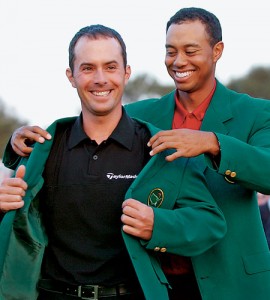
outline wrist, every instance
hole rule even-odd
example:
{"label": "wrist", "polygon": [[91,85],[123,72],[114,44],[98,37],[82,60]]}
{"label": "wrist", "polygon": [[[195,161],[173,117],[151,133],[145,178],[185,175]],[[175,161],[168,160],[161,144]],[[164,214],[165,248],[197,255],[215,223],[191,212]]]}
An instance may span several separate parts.
{"label": "wrist", "polygon": [[211,132],[210,133],[209,140],[210,144],[209,145],[209,149],[208,153],[213,156],[216,157],[214,156],[219,156],[221,151],[220,144],[218,139],[215,133]]}

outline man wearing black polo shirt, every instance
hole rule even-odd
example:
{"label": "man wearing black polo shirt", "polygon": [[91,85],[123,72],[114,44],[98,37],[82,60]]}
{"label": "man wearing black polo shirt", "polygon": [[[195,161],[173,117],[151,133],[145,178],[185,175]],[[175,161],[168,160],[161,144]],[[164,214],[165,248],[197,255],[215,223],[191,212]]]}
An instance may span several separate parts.
{"label": "man wearing black polo shirt", "polygon": [[[171,163],[167,162],[163,153],[149,159],[148,139],[159,130],[147,123],[128,117],[121,103],[123,92],[130,75],[130,68],[127,64],[125,44],[117,32],[101,25],[92,25],[82,29],[73,37],[69,49],[69,67],[66,72],[68,79],[77,90],[81,103],[82,111],[79,117],[66,118],[55,121],[47,130],[54,138],[41,144],[37,143],[29,157],[21,160],[15,178],[5,179],[0,187],[0,210],[6,212],[0,227],[0,299],[41,300],[65,299],[148,300],[168,300],[168,283],[157,260],[156,252],[168,251],[193,256],[198,255],[207,250],[223,238],[226,232],[226,224],[222,214],[208,190],[201,170],[194,161],[183,158]],[[5,157],[5,163],[17,168],[18,162]],[[133,238],[139,235],[141,239]]]}
{"label": "man wearing black polo shirt", "polygon": [[[128,188],[150,157],[147,145],[150,135],[146,127],[130,119],[122,108],[121,99],[125,85],[130,75],[130,68],[127,64],[125,45],[120,35],[112,29],[97,25],[83,28],[72,39],[69,50],[70,66],[66,73],[72,85],[76,89],[81,100],[82,113],[76,120],[63,124],[59,124],[52,148],[43,173],[45,182],[40,194],[41,209],[49,243],[46,249],[42,267],[42,275],[44,279],[39,282],[40,290],[38,299],[72,299],[72,295],[78,295],[75,284],[100,283],[111,288],[100,289],[99,294],[108,300],[122,294],[121,299],[144,299],[121,236],[121,204]],[[23,178],[25,173],[23,165],[17,172],[17,176]],[[87,289],[82,291],[81,296],[89,297]]]}

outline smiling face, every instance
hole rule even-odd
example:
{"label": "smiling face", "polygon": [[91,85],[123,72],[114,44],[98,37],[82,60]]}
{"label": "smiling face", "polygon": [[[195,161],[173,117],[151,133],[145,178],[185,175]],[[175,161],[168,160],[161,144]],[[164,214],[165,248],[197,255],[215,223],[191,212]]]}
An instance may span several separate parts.
{"label": "smiling face", "polygon": [[74,63],[74,71],[72,72],[69,67],[66,72],[68,78],[74,88],[76,88],[81,101],[83,115],[100,116],[104,116],[114,114],[119,114],[122,105],[121,101],[125,86],[130,76],[130,67],[128,66],[125,68],[120,44],[116,39],[112,38],[99,37],[94,39],[84,36],[77,41],[74,51],[75,56]]}
{"label": "smiling face", "polygon": [[213,86],[215,78],[215,71],[216,63],[221,56],[223,49],[223,44],[221,41],[212,47],[209,42],[209,36],[205,30],[205,26],[199,21],[187,21],[180,24],[172,24],[168,29],[166,37],[166,52],[165,63],[169,74],[173,79],[178,90],[183,92],[192,93],[204,90],[209,90],[209,94]]}

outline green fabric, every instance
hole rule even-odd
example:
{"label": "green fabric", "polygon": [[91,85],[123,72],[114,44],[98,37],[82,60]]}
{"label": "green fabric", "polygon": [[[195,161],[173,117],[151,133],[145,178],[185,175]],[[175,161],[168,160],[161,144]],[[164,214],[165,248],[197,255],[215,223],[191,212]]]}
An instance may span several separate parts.
{"label": "green fabric", "polygon": [[[201,130],[215,132],[221,145],[221,159],[219,169],[215,171],[208,158],[202,155],[198,157],[198,162],[205,175],[211,193],[224,214],[227,222],[227,233],[224,239],[206,252],[192,258],[192,262],[203,300],[264,300],[270,298],[270,255],[261,222],[255,191],[259,191],[266,194],[270,194],[270,101],[251,98],[250,96],[236,93],[217,82],[217,87],[203,121]],[[175,103],[174,91],[159,99],[151,99],[130,104],[125,107],[131,117],[137,117],[149,122],[162,129],[171,129]],[[226,169],[236,172],[235,183],[228,183],[225,179]]]}
{"label": "green fabric", "polygon": [[[156,256],[155,247],[166,247],[169,252],[185,255],[199,255],[209,249],[223,238],[226,232],[226,223],[223,215],[206,187],[203,171],[196,160],[180,159],[169,164],[165,159],[166,152],[153,157],[134,181],[126,194],[126,198],[132,197],[146,203],[152,191],[158,188],[164,193],[163,201],[159,208],[154,208],[155,220],[152,239],[147,243],[122,233],[131,259],[147,300],[168,300],[168,284]],[[29,160],[21,160],[26,166],[26,180],[29,186],[25,200],[24,208],[15,212],[12,211],[6,214],[0,226],[0,240],[1,244],[0,255],[1,276],[0,281],[0,298],[11,300],[12,299],[29,300],[36,299],[37,294],[36,285],[39,278],[42,258],[47,241],[40,218],[38,207],[38,192],[43,184],[42,173],[52,144],[52,140],[35,146]],[[53,136],[57,123],[67,123],[73,122],[74,118],[60,120],[50,126],[48,130]],[[156,133],[158,129],[146,123],[152,134]],[[171,209],[175,207],[180,209]]]}

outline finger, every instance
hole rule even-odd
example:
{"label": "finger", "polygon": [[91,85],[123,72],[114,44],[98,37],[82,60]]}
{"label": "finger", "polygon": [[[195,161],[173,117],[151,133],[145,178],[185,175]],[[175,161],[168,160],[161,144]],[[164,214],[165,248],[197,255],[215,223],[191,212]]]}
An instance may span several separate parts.
{"label": "finger", "polygon": [[146,231],[144,230],[142,225],[133,222],[135,221],[131,219],[130,222],[130,223],[127,221],[122,223],[124,224],[122,228],[124,232],[130,235],[143,239],[148,240],[151,238],[152,234],[152,230],[148,230]]}
{"label": "finger", "polygon": [[0,188],[1,193],[6,193],[15,195],[16,194],[23,196],[25,195],[25,191],[27,188],[27,184],[23,179],[25,175],[26,171],[26,167],[24,165],[20,165],[16,171],[15,176],[14,178],[6,178],[4,179]]}
{"label": "finger", "polygon": [[[12,178],[8,179],[4,179],[1,185],[0,186],[0,199],[2,199],[2,201],[5,201],[5,197],[9,195],[17,195],[20,197],[24,196],[27,188],[27,184],[26,183],[23,179],[19,178]],[[18,201],[20,199],[16,199],[15,197],[14,201]]]}
{"label": "finger", "polygon": [[16,173],[15,177],[18,178],[19,178],[23,179],[25,175],[26,169],[27,168],[23,165],[20,165],[17,170]]}
{"label": "finger", "polygon": [[138,204],[138,203],[142,203],[137,200],[130,198],[128,199],[126,199],[122,204],[122,208],[125,208],[123,207],[128,206],[136,208]]}
{"label": "finger", "polygon": [[[18,188],[14,188],[10,190],[9,189],[9,194],[1,194],[0,197],[0,203],[15,203],[20,202],[22,201],[22,197],[23,196],[19,195],[19,191],[22,191],[22,193],[25,193],[24,190]],[[11,193],[14,192],[14,194]]]}
{"label": "finger", "polygon": [[175,137],[174,139],[173,135],[162,134],[161,136],[160,136],[153,142],[151,146],[152,148],[152,150],[157,147],[163,144],[170,143],[175,143]]}
{"label": "finger", "polygon": [[170,162],[175,160],[175,159],[179,158],[183,156],[181,152],[179,150],[170,155],[166,156],[166,161]]}
{"label": "finger", "polygon": [[20,200],[22,201],[12,202],[0,202],[0,211],[4,212],[4,213],[10,210],[15,210],[23,207],[24,205],[24,201]]}
{"label": "finger", "polygon": [[20,138],[20,140],[23,140],[31,143],[35,142],[44,143],[46,139],[51,139],[51,135],[46,131],[37,126],[32,126],[27,128],[20,133],[20,137],[18,134],[18,138]]}
{"label": "finger", "polygon": [[147,145],[148,146],[150,147],[153,146],[153,145],[158,139],[164,135],[165,135],[169,132],[167,131],[161,131],[151,137]]}
{"label": "finger", "polygon": [[121,220],[123,224],[130,226],[135,226],[136,220],[130,216],[124,213],[123,213],[121,217]]}
{"label": "finger", "polygon": [[127,216],[132,218],[136,218],[138,214],[138,213],[137,209],[129,205],[125,205],[122,210],[123,214]]}
{"label": "finger", "polygon": [[136,220],[124,214],[121,216],[121,220],[123,224],[123,231],[129,234],[136,236],[138,236],[139,232],[139,229],[138,231]]}
{"label": "finger", "polygon": [[175,144],[174,142],[166,141],[167,142],[163,142],[152,146],[152,150],[148,153],[152,156],[154,156],[156,154],[168,149],[175,149]]}
{"label": "finger", "polygon": [[[32,152],[33,148],[31,147],[27,147],[24,143],[25,147],[20,147],[22,148],[17,147],[15,144],[11,144],[14,151],[20,156],[24,157],[29,156],[29,154]],[[22,150],[22,151],[20,150],[21,148]]]}
{"label": "finger", "polygon": [[[25,195],[25,191],[23,188],[10,186],[5,186],[1,185],[0,188],[0,211],[7,212],[7,211],[17,209],[23,207],[24,203],[23,199],[21,198]],[[19,180],[23,180],[19,178],[13,178],[13,181],[17,181]]]}
{"label": "finger", "polygon": [[42,143],[47,139],[51,139],[51,135],[45,130],[44,130],[38,126],[24,126],[15,130],[11,138],[11,142],[12,146],[15,145],[21,149],[21,144],[25,145],[24,143],[27,141],[31,143],[36,142]]}
{"label": "finger", "polygon": [[32,126],[33,132],[34,132],[38,134],[45,139],[50,140],[52,137],[47,131],[38,126]]}
{"label": "finger", "polygon": [[137,230],[134,228],[128,225],[123,225],[122,229],[123,229],[124,232],[130,235],[137,237],[139,237],[138,230]]}
{"label": "finger", "polygon": [[1,185],[0,188],[0,201],[3,202],[13,202],[20,201],[23,199],[21,198],[25,196],[25,191],[27,187],[25,183],[22,182],[22,184],[19,183],[19,185],[15,185],[15,180],[19,181],[17,180],[19,179],[14,179],[13,185]]}

